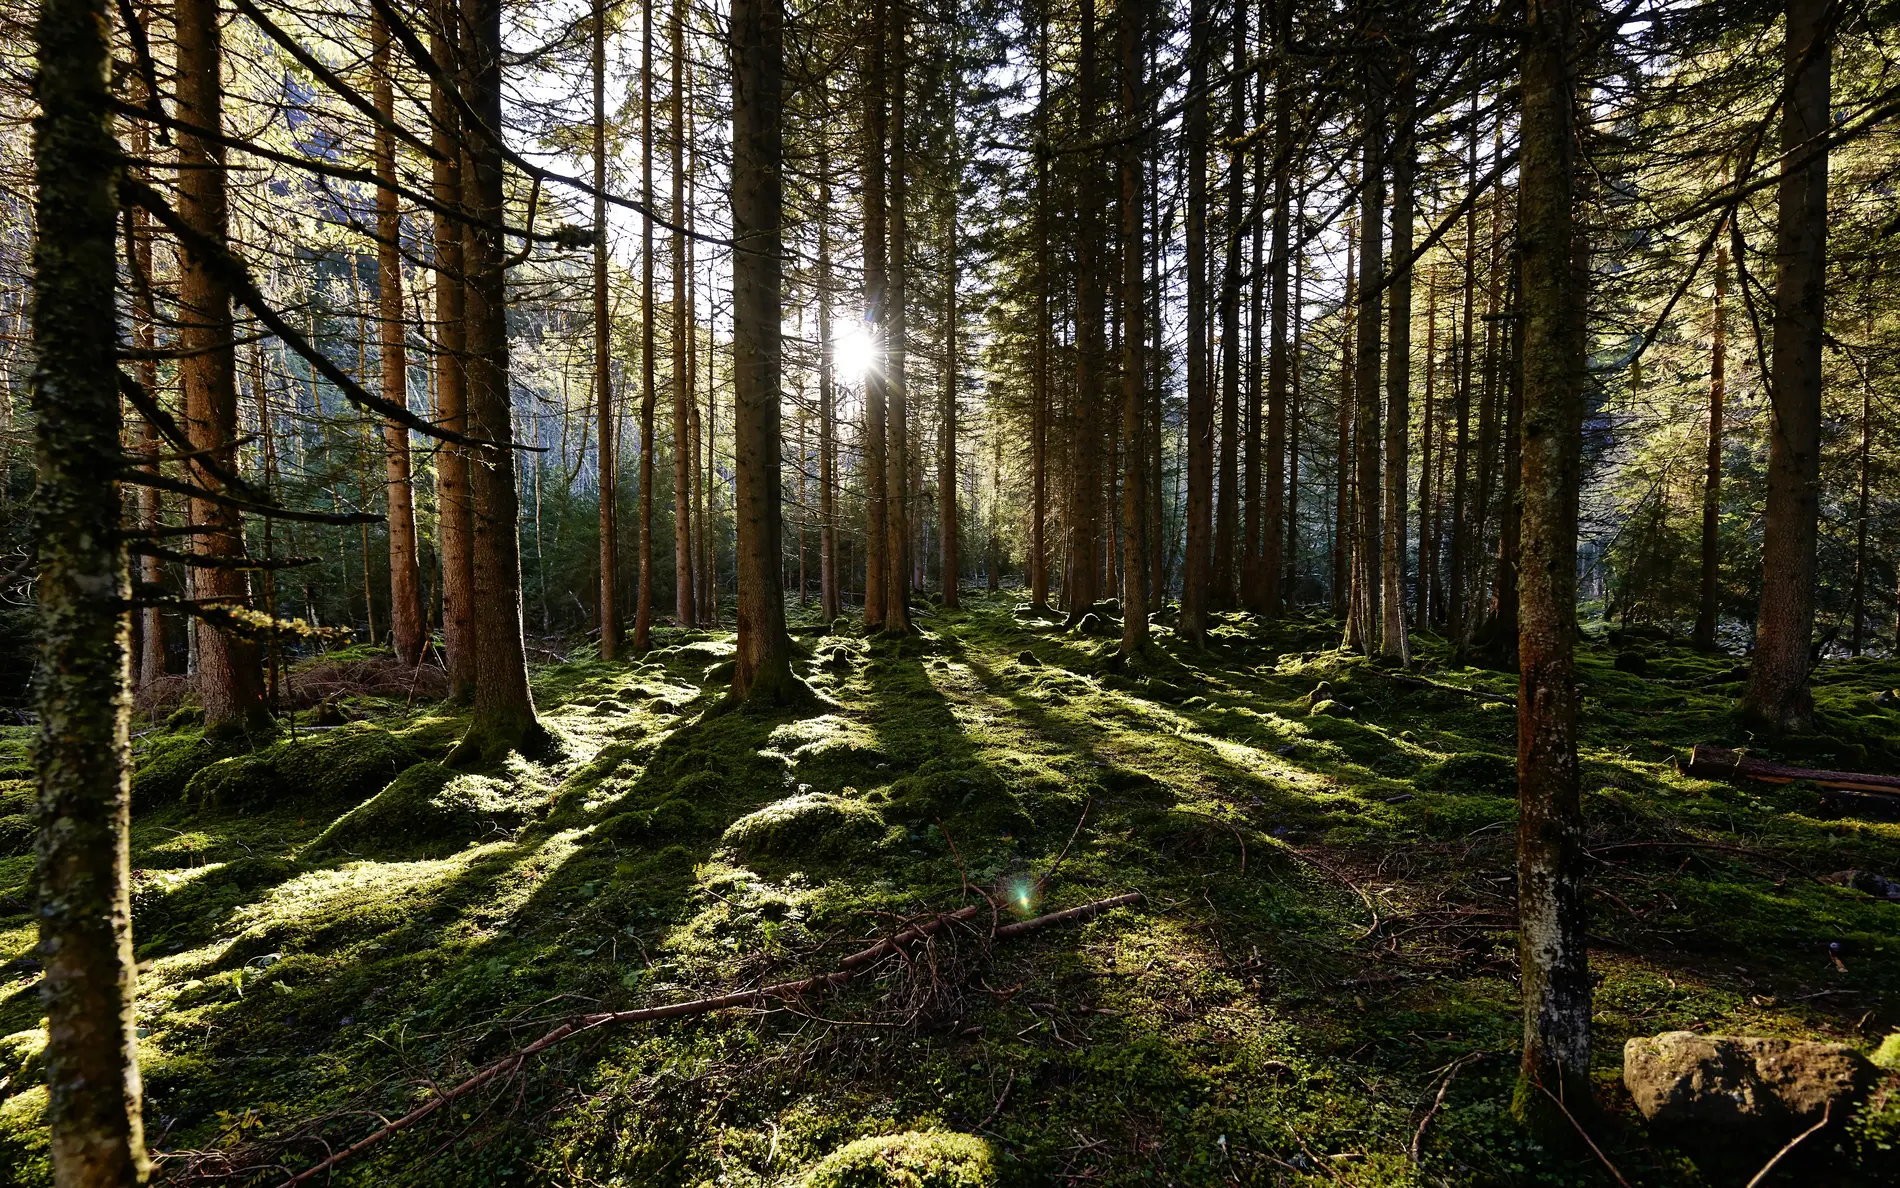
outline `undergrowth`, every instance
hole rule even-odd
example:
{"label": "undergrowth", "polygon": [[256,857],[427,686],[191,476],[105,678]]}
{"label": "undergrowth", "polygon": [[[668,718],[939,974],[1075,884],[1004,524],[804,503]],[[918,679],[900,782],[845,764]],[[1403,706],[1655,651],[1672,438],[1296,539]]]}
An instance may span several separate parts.
{"label": "undergrowth", "polygon": [[[1338,650],[1332,622],[1223,616],[1205,652],[1178,647],[1164,625],[1149,653],[1116,665],[1111,634],[1070,633],[1003,598],[974,594],[897,642],[800,622],[799,668],[821,703],[792,717],[720,711],[729,635],[659,630],[652,653],[624,664],[575,659],[536,670],[535,691],[559,758],[470,772],[441,766],[462,725],[453,709],[392,689],[313,705],[292,733],[208,743],[184,709],[139,737],[132,858],[147,1129],[171,1182],[274,1183],[579,1011],[661,1004],[821,971],[909,918],[978,903],[978,920],[827,995],[751,1010],[589,1032],[337,1170],[335,1184],[973,1185],[1046,1183],[1565,1184],[1614,1182],[1589,1149],[1540,1148],[1508,1119],[1516,1043],[1511,676],[1453,666],[1443,642],[1422,636],[1417,676],[1478,695],[1405,683]],[[1900,824],[1845,813],[1811,787],[1715,784],[1678,773],[1691,745],[1707,742],[1822,766],[1900,772],[1900,664],[1828,663],[1816,674],[1817,734],[1769,742],[1748,737],[1734,711],[1734,660],[1649,640],[1644,675],[1620,672],[1599,624],[1581,651],[1600,1147],[1632,1184],[1732,1184],[1736,1168],[1646,1129],[1619,1084],[1624,1040],[1675,1028],[1838,1039],[1871,1048],[1898,1022],[1900,908],[1828,875],[1850,869],[1900,875]],[[5,730],[0,755],[0,1181],[47,1183],[25,730]],[[1845,1184],[1893,1183],[1896,1123],[1891,1090],[1787,1173]],[[991,947],[988,924],[1129,892],[1145,903]]]}

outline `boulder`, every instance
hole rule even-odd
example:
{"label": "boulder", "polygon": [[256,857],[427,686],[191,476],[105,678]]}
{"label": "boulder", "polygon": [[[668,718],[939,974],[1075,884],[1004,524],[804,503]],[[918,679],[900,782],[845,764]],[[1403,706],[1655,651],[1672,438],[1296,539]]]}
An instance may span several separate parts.
{"label": "boulder", "polygon": [[1835,1118],[1845,1118],[1847,1105],[1867,1091],[1876,1076],[1872,1062],[1849,1045],[1748,1036],[1710,1035],[1679,1031],[1628,1040],[1625,1050],[1624,1082],[1645,1118],[1657,1124],[1759,1131],[1765,1127],[1784,1137],[1819,1121],[1831,1102]]}
{"label": "boulder", "polygon": [[1646,653],[1634,650],[1620,652],[1614,659],[1613,666],[1616,671],[1643,677],[1647,672],[1648,657]]}

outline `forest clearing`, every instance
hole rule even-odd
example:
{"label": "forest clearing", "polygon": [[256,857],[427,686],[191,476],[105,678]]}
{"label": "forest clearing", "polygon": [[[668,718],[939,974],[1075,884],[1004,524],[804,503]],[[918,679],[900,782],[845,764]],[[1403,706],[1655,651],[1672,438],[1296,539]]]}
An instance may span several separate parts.
{"label": "forest clearing", "polygon": [[985,1188],[1049,1185],[1874,1187],[1900,1183],[1900,241],[1900,0],[978,0],[0,0],[0,1184],[56,1188],[340,1185]]}

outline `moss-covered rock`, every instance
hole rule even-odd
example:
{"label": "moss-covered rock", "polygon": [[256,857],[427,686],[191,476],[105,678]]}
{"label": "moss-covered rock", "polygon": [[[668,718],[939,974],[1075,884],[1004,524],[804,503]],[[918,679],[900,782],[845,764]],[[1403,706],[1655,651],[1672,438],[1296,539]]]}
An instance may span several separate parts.
{"label": "moss-covered rock", "polygon": [[26,779],[10,780],[0,780],[0,857],[23,855],[31,851],[37,827],[34,814],[36,797],[34,782]]}
{"label": "moss-covered rock", "polygon": [[[211,764],[246,750],[247,745],[244,739],[206,739],[197,729],[184,729],[157,736],[136,756],[131,781],[132,808],[142,810],[172,803],[181,797],[192,778]],[[200,723],[203,711],[197,711]]]}
{"label": "moss-covered rock", "polygon": [[662,845],[703,838],[716,829],[716,818],[703,810],[696,801],[675,796],[667,798],[651,808],[630,810],[608,818],[595,827],[593,836],[598,839],[642,845]]}
{"label": "moss-covered rock", "polygon": [[1515,759],[1509,756],[1485,752],[1466,752],[1452,755],[1426,769],[1424,779],[1428,787],[1451,791],[1507,792],[1516,788]]}
{"label": "moss-covered rock", "polygon": [[439,763],[419,763],[404,770],[379,793],[338,818],[311,844],[312,855],[340,851],[379,857],[435,855],[451,852],[481,837],[516,828],[530,816],[529,806],[513,795],[511,785],[489,777],[459,773]]}
{"label": "moss-covered rock", "polygon": [[266,810],[305,801],[360,801],[378,792],[399,773],[422,760],[405,741],[383,728],[361,723],[312,736],[287,739],[250,753],[217,760],[194,774],[184,788],[186,802],[196,807],[229,811]]}
{"label": "moss-covered rock", "polygon": [[885,830],[885,821],[877,809],[863,801],[827,793],[809,793],[786,798],[737,820],[723,833],[724,845],[745,855],[788,859],[809,857],[840,859],[873,847]]}
{"label": "moss-covered rock", "polygon": [[987,766],[967,760],[947,757],[932,760],[889,786],[886,814],[893,820],[921,824],[940,818],[962,818],[981,822],[985,833],[995,834],[1012,833],[1028,828],[1032,820],[1014,791]]}
{"label": "moss-covered rock", "polygon": [[4,1084],[9,1095],[41,1083],[44,1078],[44,1054],[48,1037],[44,1028],[32,1028],[0,1037],[0,1084]]}
{"label": "moss-covered rock", "polygon": [[826,1156],[804,1176],[801,1188],[992,1188],[999,1183],[995,1154],[989,1142],[974,1135],[939,1131],[908,1131],[900,1134],[859,1139]]}

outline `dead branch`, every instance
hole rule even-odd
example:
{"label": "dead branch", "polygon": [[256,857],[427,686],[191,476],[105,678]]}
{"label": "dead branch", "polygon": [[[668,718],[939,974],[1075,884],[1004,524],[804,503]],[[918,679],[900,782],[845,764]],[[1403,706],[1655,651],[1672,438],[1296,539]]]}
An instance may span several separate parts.
{"label": "dead branch", "polygon": [[1748,757],[1736,751],[1704,744],[1693,747],[1686,774],[1711,779],[1743,779],[1780,784],[1807,782],[1841,793],[1900,807],[1900,777],[1872,774],[1801,768]]}
{"label": "dead branch", "polygon": [[[529,1044],[488,1065],[356,1143],[291,1177],[280,1188],[302,1184],[371,1148],[484,1085],[518,1071],[529,1058],[573,1036],[608,1025],[652,1021],[705,1014],[736,1007],[754,1006],[771,999],[797,1000],[808,993],[848,983],[858,971],[942,930],[948,924],[974,917],[983,909],[971,906],[918,923],[843,959],[836,971],[712,997],[640,1009],[582,1014],[566,1020]],[[1088,919],[1110,908],[1140,902],[1143,894],[1135,892],[996,928],[994,940],[1022,935],[1057,923]]]}

